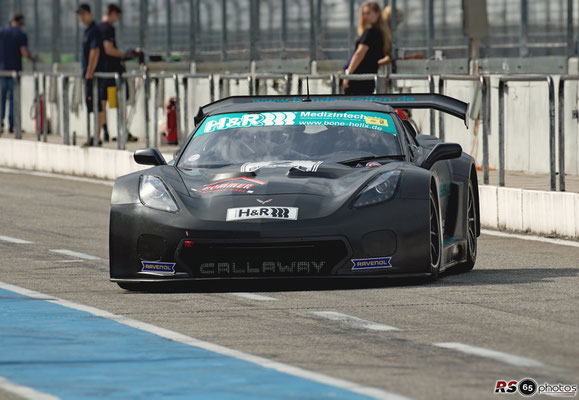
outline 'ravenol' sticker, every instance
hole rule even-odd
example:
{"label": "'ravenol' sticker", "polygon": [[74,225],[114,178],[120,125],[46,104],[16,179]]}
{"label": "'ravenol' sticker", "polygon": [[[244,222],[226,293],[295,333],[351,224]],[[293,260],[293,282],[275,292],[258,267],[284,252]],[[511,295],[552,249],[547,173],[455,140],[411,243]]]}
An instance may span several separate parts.
{"label": "'ravenol' sticker", "polygon": [[240,113],[221,114],[208,117],[201,126],[195,135],[200,135],[217,131],[239,128],[274,126],[334,126],[364,128],[394,134],[396,134],[396,129],[391,116],[387,114],[377,112],[355,111],[299,111],[295,112],[284,112]]}
{"label": "'ravenol' sticker", "polygon": [[174,275],[175,273],[174,267],[176,263],[162,262],[154,262],[142,261],[142,265],[143,267],[141,271],[143,273],[154,275]]}
{"label": "'ravenol' sticker", "polygon": [[353,265],[352,270],[359,270],[376,269],[389,268],[393,266],[390,263],[392,257],[382,257],[380,258],[353,259],[352,258]]}

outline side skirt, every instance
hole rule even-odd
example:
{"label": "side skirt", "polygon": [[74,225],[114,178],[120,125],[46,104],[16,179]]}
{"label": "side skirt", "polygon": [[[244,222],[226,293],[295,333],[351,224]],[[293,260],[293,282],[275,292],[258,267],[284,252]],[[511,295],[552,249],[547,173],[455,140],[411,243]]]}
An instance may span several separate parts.
{"label": "side skirt", "polygon": [[443,245],[443,263],[441,266],[441,272],[459,263],[465,262],[467,257],[467,243],[466,239],[445,238]]}

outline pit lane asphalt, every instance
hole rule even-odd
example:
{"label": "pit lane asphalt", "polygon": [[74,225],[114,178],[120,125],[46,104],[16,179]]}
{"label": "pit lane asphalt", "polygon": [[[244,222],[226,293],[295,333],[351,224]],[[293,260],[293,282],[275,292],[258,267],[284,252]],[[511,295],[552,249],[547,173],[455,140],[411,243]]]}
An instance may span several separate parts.
{"label": "pit lane asphalt", "polygon": [[[474,270],[470,273],[444,276],[436,282],[424,284],[412,281],[360,282],[294,282],[290,285],[267,282],[239,283],[223,285],[203,284],[173,293],[129,293],[108,281],[108,216],[111,186],[14,173],[0,173],[0,235],[29,240],[32,244],[0,243],[0,281],[98,308],[251,354],[418,399],[496,398],[494,391],[496,381],[530,377],[539,382],[579,384],[579,248],[486,235],[479,238],[479,256]],[[542,362],[545,366],[521,367],[432,345],[439,342],[457,342],[525,357]],[[398,328],[390,331],[376,331],[320,317],[311,312],[331,311]],[[54,249],[65,249],[85,253],[102,259],[65,262],[76,258],[50,252]],[[248,292],[273,297],[275,301],[260,301],[233,295],[228,292]],[[0,398],[17,398],[0,390]]]}

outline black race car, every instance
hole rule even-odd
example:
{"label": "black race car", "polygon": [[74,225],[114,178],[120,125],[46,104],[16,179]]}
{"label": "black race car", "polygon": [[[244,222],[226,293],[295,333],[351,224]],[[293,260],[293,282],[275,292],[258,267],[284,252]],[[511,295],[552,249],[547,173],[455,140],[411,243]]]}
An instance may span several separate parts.
{"label": "black race car", "polygon": [[442,142],[434,136],[417,134],[410,123],[396,113],[395,108],[433,108],[460,118],[467,122],[468,104],[446,96],[434,94],[414,94],[407,96],[308,96],[229,97],[202,107],[195,119],[196,128],[169,165],[158,150],[149,148],[134,153],[135,162],[155,167],[121,177],[115,182],[110,213],[110,279],[126,289],[139,289],[143,283],[188,280],[301,277],[437,277],[440,271],[452,267],[465,271],[473,268],[477,252],[477,238],[480,232],[478,186],[474,160],[456,144]]}

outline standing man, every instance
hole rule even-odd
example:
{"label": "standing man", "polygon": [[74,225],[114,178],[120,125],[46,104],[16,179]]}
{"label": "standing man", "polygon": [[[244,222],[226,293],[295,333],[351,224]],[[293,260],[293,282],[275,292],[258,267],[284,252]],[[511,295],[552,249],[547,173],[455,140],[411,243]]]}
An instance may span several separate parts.
{"label": "standing man", "polygon": [[[31,61],[33,60],[27,47],[28,43],[27,35],[22,30],[24,23],[24,16],[20,13],[15,13],[9,25],[0,29],[0,70],[9,71],[22,71],[22,57],[25,57]],[[0,106],[1,116],[1,122],[0,135],[4,129],[4,124],[6,101],[9,100],[9,132],[14,133],[14,80],[8,76],[1,79],[1,102]]]}
{"label": "standing man", "polygon": [[[105,56],[104,57],[106,71],[121,74],[125,72],[125,68],[123,64],[123,60],[134,58],[138,56],[140,52],[131,49],[123,52],[117,48],[116,36],[114,24],[119,20],[122,12],[121,8],[116,4],[112,3],[107,6],[105,14],[102,19],[100,27],[103,34],[103,44]],[[109,142],[109,134],[106,122],[106,112],[104,112],[104,141]],[[114,79],[105,79],[105,88],[116,86]],[[128,141],[135,141],[138,139],[129,133]],[[106,100],[103,104],[103,109],[106,109]]]}
{"label": "standing man", "polygon": [[104,72],[104,60],[103,37],[101,31],[94,21],[90,6],[86,3],[82,3],[77,10],[77,14],[79,21],[83,23],[86,27],[83,38],[82,49],[82,76],[85,81],[85,90],[87,110],[89,113],[93,111],[93,100],[96,100],[99,112],[98,121],[98,125],[96,128],[97,143],[94,143],[94,138],[89,138],[83,147],[87,147],[93,145],[98,146],[102,145],[100,138],[100,133],[104,120],[102,100],[106,99],[105,86],[102,79],[98,80],[97,94],[93,94],[93,81],[95,72]]}

